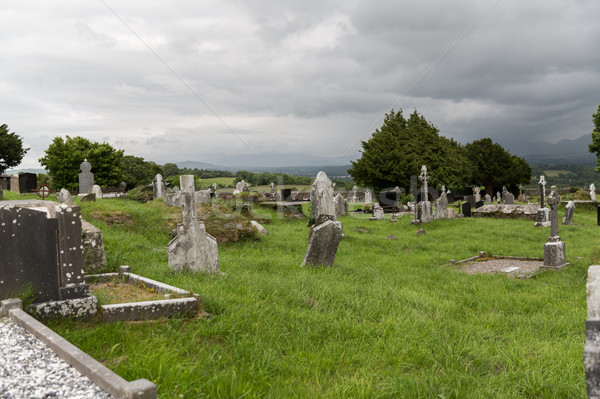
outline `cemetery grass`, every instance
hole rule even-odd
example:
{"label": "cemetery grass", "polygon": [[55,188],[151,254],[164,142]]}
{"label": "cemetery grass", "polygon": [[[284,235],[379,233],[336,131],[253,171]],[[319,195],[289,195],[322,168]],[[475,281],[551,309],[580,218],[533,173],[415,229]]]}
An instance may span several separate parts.
{"label": "cemetery grass", "polygon": [[[533,221],[472,218],[436,221],[423,226],[427,234],[417,236],[408,216],[401,217],[397,223],[367,221],[369,215],[360,214],[341,218],[345,232],[333,268],[301,268],[309,231],[305,220],[287,220],[260,209],[270,236],[218,246],[222,276],[169,272],[166,250],[176,208],[167,208],[160,200],[144,204],[121,200],[105,200],[94,203],[82,203],[84,216],[103,231],[109,271],[128,264],[133,272],[199,293],[210,318],[168,319],[152,322],[113,323],[61,321],[49,326],[129,381],[143,377],[157,383],[160,398],[317,398],[490,398],[563,398],[586,397],[583,361],[586,310],[585,287],[588,266],[600,260],[600,229],[595,224],[595,212],[576,209],[573,226],[559,226],[571,266],[559,272],[544,271],[525,281],[500,275],[469,275],[448,265],[448,260],[469,258],[481,251],[499,255],[541,257],[550,229],[533,227]],[[119,212],[128,215],[127,223],[113,223],[105,216]]]}

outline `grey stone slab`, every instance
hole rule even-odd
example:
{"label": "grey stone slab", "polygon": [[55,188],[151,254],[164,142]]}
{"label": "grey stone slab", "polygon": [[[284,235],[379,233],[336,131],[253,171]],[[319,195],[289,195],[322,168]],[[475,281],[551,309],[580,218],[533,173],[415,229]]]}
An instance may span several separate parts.
{"label": "grey stone slab", "polygon": [[307,250],[303,261],[302,266],[332,266],[334,262],[338,247],[343,234],[341,222],[329,220],[321,224],[312,227]]}
{"label": "grey stone slab", "polygon": [[94,174],[91,172],[92,166],[86,159],[80,165],[81,174],[79,172],[79,193],[82,194],[88,193],[94,185]]}
{"label": "grey stone slab", "polygon": [[34,192],[37,188],[37,175],[34,173],[21,173],[19,176],[19,192],[23,194],[24,193],[30,194]]}
{"label": "grey stone slab", "polygon": [[57,201],[61,203],[67,203],[72,204],[73,202],[73,198],[69,191],[63,187],[57,195]]}
{"label": "grey stone slab", "polygon": [[193,297],[184,298],[168,299],[152,301],[116,304],[106,305],[102,305],[102,317],[104,322],[129,321],[154,320],[167,317],[189,315],[197,314],[197,299]]}

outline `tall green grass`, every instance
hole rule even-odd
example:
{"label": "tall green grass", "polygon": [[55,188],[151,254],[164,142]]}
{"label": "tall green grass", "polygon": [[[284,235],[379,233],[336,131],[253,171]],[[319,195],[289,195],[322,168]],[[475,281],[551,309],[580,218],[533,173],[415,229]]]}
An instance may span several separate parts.
{"label": "tall green grass", "polygon": [[[146,378],[157,383],[160,398],[311,398],[315,397],[338,398],[572,398],[585,396],[585,378],[582,358],[586,318],[585,285],[587,267],[600,259],[600,231],[593,211],[575,210],[574,225],[559,227],[571,265],[562,271],[542,271],[526,281],[499,275],[470,275],[447,265],[450,259],[464,259],[482,251],[500,255],[542,257],[550,228],[535,228],[530,221],[469,218],[437,221],[421,226],[410,225],[410,216],[401,217],[397,223],[368,221],[369,214],[343,217],[344,235],[333,268],[301,268],[309,231],[304,220],[288,220],[261,209],[270,235],[257,240],[219,246],[221,276],[169,272],[166,249],[175,212],[157,201],[141,204],[123,200],[105,200],[94,203],[82,203],[84,217],[102,229],[109,270],[127,263],[134,272],[199,293],[210,319],[172,319],[155,322],[102,324],[67,321],[52,325],[59,333],[128,380]],[[127,213],[130,223],[116,224],[105,216],[115,212]],[[416,236],[417,227],[424,227],[427,234]]]}

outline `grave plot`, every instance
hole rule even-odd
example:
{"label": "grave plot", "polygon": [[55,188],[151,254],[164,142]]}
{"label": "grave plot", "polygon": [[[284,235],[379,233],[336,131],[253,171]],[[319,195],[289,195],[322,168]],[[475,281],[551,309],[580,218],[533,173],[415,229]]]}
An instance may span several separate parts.
{"label": "grave plot", "polygon": [[451,260],[450,264],[455,266],[459,270],[465,271],[469,274],[478,274],[482,273],[489,274],[499,273],[513,278],[515,277],[525,279],[530,277],[536,273],[543,265],[543,259],[522,257],[494,255],[489,255],[484,252],[480,252],[478,256],[473,257],[458,261]]}

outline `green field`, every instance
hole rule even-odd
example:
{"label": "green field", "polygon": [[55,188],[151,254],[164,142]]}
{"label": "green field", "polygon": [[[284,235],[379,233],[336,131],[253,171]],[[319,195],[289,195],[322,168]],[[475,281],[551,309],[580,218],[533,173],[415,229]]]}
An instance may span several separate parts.
{"label": "green field", "polygon": [[235,178],[233,177],[220,177],[216,178],[198,179],[201,185],[201,188],[208,188],[212,186],[212,184],[216,183],[216,184],[230,187],[234,187],[235,185]]}
{"label": "green field", "polygon": [[[271,235],[255,240],[219,245],[221,276],[188,273],[174,274],[168,270],[166,249],[175,210],[158,201],[142,204],[124,200],[105,200],[82,204],[84,217],[103,231],[109,271],[127,263],[136,273],[201,294],[209,319],[184,319],[137,323],[59,322],[50,327],[128,380],[144,378],[155,382],[162,398],[585,398],[583,351],[585,336],[587,268],[600,260],[600,232],[594,211],[577,207],[572,225],[559,227],[571,265],[561,271],[544,271],[525,281],[500,275],[470,275],[447,265],[450,259],[463,259],[484,251],[494,254],[541,257],[550,229],[534,227],[530,221],[468,218],[436,221],[423,226],[427,233],[418,237],[408,215],[396,223],[367,221],[369,214],[341,217],[345,233],[333,268],[301,268],[309,231],[305,220],[288,220],[264,210],[256,211]],[[112,223],[110,214],[125,213],[131,223]]]}
{"label": "green field", "polygon": [[574,173],[568,170],[544,170],[545,176],[549,178],[557,177],[561,174],[568,175],[574,175]]}

